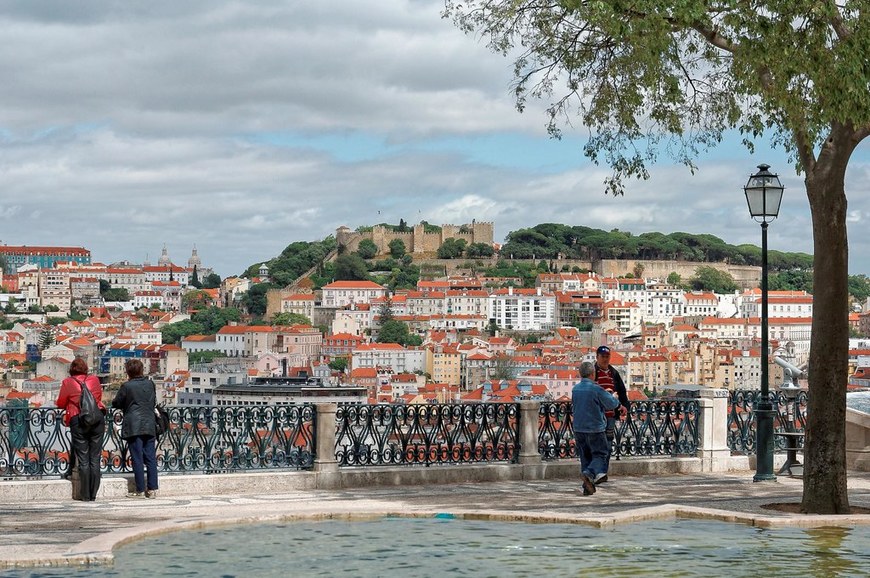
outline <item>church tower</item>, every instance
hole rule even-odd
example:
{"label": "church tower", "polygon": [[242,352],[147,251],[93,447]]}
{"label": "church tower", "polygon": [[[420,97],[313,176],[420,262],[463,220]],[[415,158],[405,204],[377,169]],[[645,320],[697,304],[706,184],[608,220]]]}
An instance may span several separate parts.
{"label": "church tower", "polygon": [[161,255],[158,261],[158,266],[163,267],[171,265],[171,260],[168,254],[168,251],[166,245],[164,245]]}
{"label": "church tower", "polygon": [[187,269],[192,271],[196,267],[198,271],[202,271],[202,264],[197,252],[195,245],[194,245],[191,256],[188,261],[187,265]]}

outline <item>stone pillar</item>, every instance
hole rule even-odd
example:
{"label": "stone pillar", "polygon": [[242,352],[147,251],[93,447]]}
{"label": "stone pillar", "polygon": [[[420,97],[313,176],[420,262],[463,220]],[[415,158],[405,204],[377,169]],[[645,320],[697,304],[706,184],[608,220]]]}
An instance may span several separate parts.
{"label": "stone pillar", "polygon": [[846,454],[847,468],[862,471],[870,471],[870,416],[850,408],[846,409]]}
{"label": "stone pillar", "polygon": [[519,401],[519,463],[523,468],[523,479],[539,479],[542,475],[543,464],[538,445],[540,402],[528,400]]}
{"label": "stone pillar", "polygon": [[728,396],[728,389],[706,388],[699,391],[699,397],[700,415],[698,416],[699,444],[697,455],[701,459],[702,471],[708,472],[728,471],[730,463],[731,451],[727,444]]}
{"label": "stone pillar", "polygon": [[336,428],[336,419],[337,403],[315,403],[316,412],[315,421],[315,450],[314,471],[317,475],[317,488],[334,488],[339,486],[339,471],[338,464],[335,458]]}

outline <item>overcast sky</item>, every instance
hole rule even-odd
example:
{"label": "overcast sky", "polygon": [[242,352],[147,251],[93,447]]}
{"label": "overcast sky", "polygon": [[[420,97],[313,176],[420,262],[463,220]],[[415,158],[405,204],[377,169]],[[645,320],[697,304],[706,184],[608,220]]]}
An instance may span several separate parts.
{"label": "overcast sky", "polygon": [[[712,233],[731,243],[760,243],[760,227],[749,218],[742,187],[757,164],[768,162],[788,186],[779,219],[770,228],[770,249],[812,251],[809,209],[802,182],[783,153],[760,141],[752,156],[733,138],[700,160],[696,175],[663,159],[646,182],[630,182],[625,197],[605,196],[602,181],[610,171],[590,164],[582,155],[585,130],[567,131],[563,141],[549,141],[540,104],[516,113],[511,93],[512,64],[441,18],[442,0],[228,2],[219,0],[81,1],[0,1],[0,242],[12,245],[74,245],[89,248],[96,262],[156,260],[165,244],[175,263],[185,264],[195,244],[204,263],[225,277],[276,255],[291,241],[321,239],[343,224],[352,228],[382,222],[466,223],[474,219],[495,222],[497,242],[512,230],[548,221],[641,233],[647,231]],[[853,157],[848,176],[851,273],[870,273],[870,243],[865,232],[870,212],[870,146],[865,142]]]}

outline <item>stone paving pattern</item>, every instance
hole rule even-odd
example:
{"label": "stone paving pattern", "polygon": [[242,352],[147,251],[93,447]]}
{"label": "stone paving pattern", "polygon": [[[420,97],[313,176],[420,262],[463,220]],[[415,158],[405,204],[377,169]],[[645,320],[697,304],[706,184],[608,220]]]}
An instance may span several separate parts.
{"label": "stone paving pattern", "polygon": [[[660,513],[673,506],[721,511],[749,515],[742,520],[753,523],[755,517],[803,525],[819,522],[819,517],[786,514],[762,509],[764,504],[801,501],[802,480],[780,476],[777,482],[753,483],[752,472],[627,477],[622,475],[601,486],[595,496],[581,496],[579,480],[569,480],[475,483],[444,485],[358,488],[332,491],[324,490],[296,491],[285,493],[197,496],[172,495],[151,500],[122,498],[104,499],[89,503],[73,501],[0,502],[0,567],[111,562],[111,547],[147,533],[158,534],[175,528],[198,527],[209,524],[303,517],[339,517],[380,516],[385,514],[432,515],[436,513],[473,514],[481,517],[500,516],[582,522],[609,516],[621,516],[623,522],[642,518],[644,512]],[[870,508],[870,473],[849,472],[850,504]],[[837,517],[844,523],[870,523],[870,516]]]}

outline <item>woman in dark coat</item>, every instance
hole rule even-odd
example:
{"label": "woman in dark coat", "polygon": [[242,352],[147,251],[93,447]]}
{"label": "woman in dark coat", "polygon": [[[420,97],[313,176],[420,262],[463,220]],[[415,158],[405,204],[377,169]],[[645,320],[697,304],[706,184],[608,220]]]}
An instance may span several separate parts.
{"label": "woman in dark coat", "polygon": [[[125,367],[129,380],[122,385],[112,402],[112,407],[121,409],[124,415],[121,432],[121,437],[127,441],[132,461],[136,491],[128,493],[127,497],[138,498],[143,496],[156,499],[158,490],[156,454],[156,419],[155,415],[156,397],[156,387],[151,380],[143,376],[144,370],[142,362],[136,359],[126,361]],[[147,486],[145,475],[145,467],[147,467]]]}
{"label": "woman in dark coat", "polygon": [[57,407],[65,410],[64,421],[71,431],[72,448],[75,456],[75,463],[79,471],[80,487],[80,500],[85,501],[94,501],[101,483],[101,456],[105,426],[104,420],[88,430],[79,421],[82,387],[88,387],[101,411],[105,413],[106,409],[102,401],[102,387],[96,375],[88,375],[88,365],[84,359],[76,357],[71,364],[69,371],[70,377],[63,380],[56,404]]}

